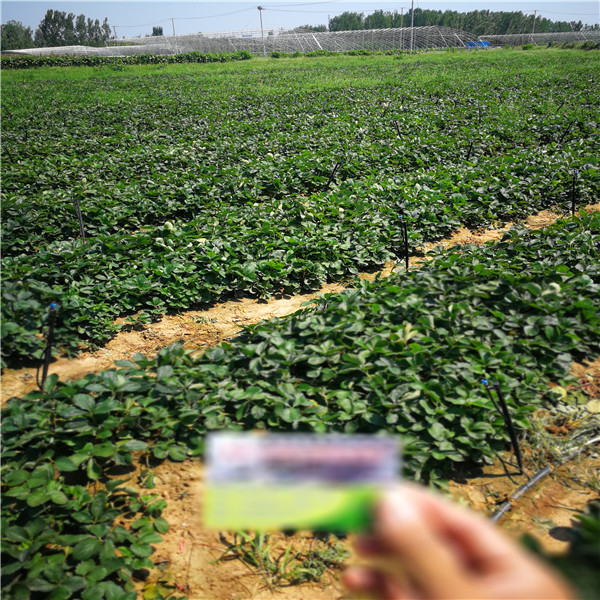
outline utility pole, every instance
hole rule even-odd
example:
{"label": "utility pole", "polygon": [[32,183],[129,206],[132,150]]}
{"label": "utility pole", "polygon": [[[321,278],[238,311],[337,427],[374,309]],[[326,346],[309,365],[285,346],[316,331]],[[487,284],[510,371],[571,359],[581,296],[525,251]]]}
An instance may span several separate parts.
{"label": "utility pole", "polygon": [[263,47],[263,56],[266,56],[265,42],[264,37],[263,23],[262,16],[262,12],[265,8],[261,6],[256,7],[259,11],[260,19],[261,31],[261,35]]}
{"label": "utility pole", "polygon": [[403,47],[403,13],[404,7],[401,7],[401,37],[400,48],[402,51]]}
{"label": "utility pole", "polygon": [[413,29],[414,23],[414,0],[412,0],[411,7],[411,28],[410,49],[411,54],[413,51],[414,31],[414,27]]}
{"label": "utility pole", "polygon": [[118,39],[117,38],[116,26],[113,26],[114,38],[114,39]]}
{"label": "utility pole", "polygon": [[173,35],[174,36],[176,35],[175,30],[174,22],[174,18],[171,18],[172,23]]}
{"label": "utility pole", "polygon": [[537,10],[534,10],[534,17],[532,31],[532,36],[535,32],[535,26],[536,16]]}

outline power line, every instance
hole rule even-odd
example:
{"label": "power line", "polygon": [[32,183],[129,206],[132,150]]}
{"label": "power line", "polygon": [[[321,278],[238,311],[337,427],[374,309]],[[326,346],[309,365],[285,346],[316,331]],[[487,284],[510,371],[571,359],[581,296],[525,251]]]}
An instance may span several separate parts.
{"label": "power line", "polygon": [[278,4],[272,5],[275,6],[307,6],[325,4],[329,4],[340,1],[338,0],[329,0],[325,1],[316,2],[300,3],[295,3],[293,4],[289,3],[277,5]]}
{"label": "power line", "polygon": [[136,25],[116,25],[113,27],[124,28],[146,27],[147,27],[161,24],[166,22],[170,19],[168,18],[163,19],[163,20],[151,23]]}
{"label": "power line", "polygon": [[204,16],[198,17],[171,17],[152,23],[132,25],[116,25],[116,27],[123,28],[148,27],[155,25],[166,22],[170,20],[199,20],[215,18],[237,14],[254,10],[254,8],[245,8],[239,10],[213,15]]}
{"label": "power line", "polygon": [[298,13],[321,14],[341,14],[348,11],[327,11],[305,10],[298,10],[276,9],[267,7],[263,7],[263,10],[268,10],[274,12],[285,12]]}
{"label": "power line", "polygon": [[255,7],[248,8],[242,9],[235,11],[231,11],[226,13],[222,13],[217,15],[213,15],[198,17],[175,17],[176,20],[191,20],[208,19],[231,15],[238,14],[245,12],[253,11]]}

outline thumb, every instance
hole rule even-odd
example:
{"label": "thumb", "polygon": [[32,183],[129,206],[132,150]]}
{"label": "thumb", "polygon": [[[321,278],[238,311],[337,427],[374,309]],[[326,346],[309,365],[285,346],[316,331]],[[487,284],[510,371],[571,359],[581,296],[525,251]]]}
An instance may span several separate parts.
{"label": "thumb", "polygon": [[400,575],[404,574],[414,588],[426,598],[444,599],[449,598],[467,598],[476,596],[471,577],[463,567],[452,544],[437,532],[430,521],[419,510],[419,506],[409,494],[403,494],[401,490],[386,493],[376,509],[375,534],[398,565]]}

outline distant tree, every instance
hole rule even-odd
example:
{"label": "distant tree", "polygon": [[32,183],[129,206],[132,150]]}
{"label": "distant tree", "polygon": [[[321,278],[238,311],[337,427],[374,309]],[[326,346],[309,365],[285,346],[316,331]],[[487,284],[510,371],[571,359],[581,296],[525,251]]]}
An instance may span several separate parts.
{"label": "distant tree", "polygon": [[76,16],[72,13],[68,13],[49,9],[35,32],[34,38],[36,46],[41,47],[63,46],[75,44],[76,40],[73,21]]}
{"label": "distant tree", "polygon": [[77,16],[75,22],[75,33],[76,43],[81,45],[85,45],[83,40],[87,40],[87,28],[85,15],[81,14],[81,15]]}
{"label": "distant tree", "polygon": [[364,13],[356,13],[347,11],[329,20],[329,31],[347,31],[364,29],[364,22],[363,24]]}
{"label": "distant tree", "polygon": [[152,36],[162,36],[164,35],[162,26],[154,26],[152,29]]}
{"label": "distant tree", "polygon": [[363,29],[379,29],[388,28],[392,27],[392,13],[381,10],[377,10],[371,14],[366,17],[363,22]]}
{"label": "distant tree", "polygon": [[291,31],[298,32],[326,32],[327,30],[327,26],[325,25],[319,25],[315,26],[311,25],[303,25],[295,28]]}
{"label": "distant tree", "polygon": [[82,14],[77,17],[73,14],[49,9],[39,25],[34,36],[35,45],[39,47],[46,47],[74,45],[102,46],[111,36],[111,30],[106,17],[102,23],[97,19],[93,20]]}
{"label": "distant tree", "polygon": [[[444,11],[416,8],[414,12],[414,27],[431,26],[442,26],[465,30],[476,35],[530,33],[533,29],[534,15],[526,15],[520,11],[508,12],[504,11],[494,12],[487,10],[475,10],[464,13],[449,10]],[[374,29],[394,27],[410,27],[411,21],[411,13],[410,8],[403,16],[396,11],[392,12],[378,10],[366,17],[361,13],[345,12],[329,21],[329,31],[344,31],[362,29]],[[577,31],[600,28],[597,24],[595,26],[585,25],[580,21],[567,22],[563,21],[555,22],[540,16],[535,21],[535,32],[540,33],[570,31]]]}
{"label": "distant tree", "polygon": [[0,46],[2,51],[7,50],[32,48],[34,47],[33,36],[33,32],[30,27],[25,28],[21,22],[11,20],[0,26]]}

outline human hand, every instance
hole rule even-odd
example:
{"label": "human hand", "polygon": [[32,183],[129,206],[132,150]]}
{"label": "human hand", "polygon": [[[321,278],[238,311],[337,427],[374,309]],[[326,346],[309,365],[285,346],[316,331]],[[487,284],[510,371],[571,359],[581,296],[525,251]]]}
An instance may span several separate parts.
{"label": "human hand", "polygon": [[370,560],[370,564],[350,568],[343,574],[343,581],[351,591],[386,600],[525,600],[574,600],[574,595],[568,584],[548,566],[522,548],[483,516],[454,504],[420,486],[404,483],[400,488],[385,493],[376,509],[373,535],[358,538],[356,544],[358,554]]}

